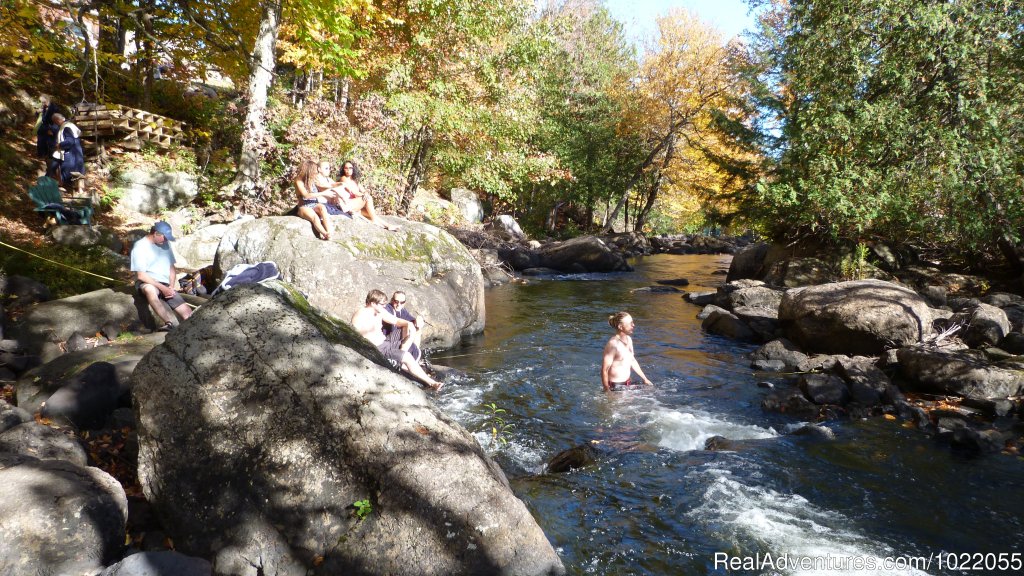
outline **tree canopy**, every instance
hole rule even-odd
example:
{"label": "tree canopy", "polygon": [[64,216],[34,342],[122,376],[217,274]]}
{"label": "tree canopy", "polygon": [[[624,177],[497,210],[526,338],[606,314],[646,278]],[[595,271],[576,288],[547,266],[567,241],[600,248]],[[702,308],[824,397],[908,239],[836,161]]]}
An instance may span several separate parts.
{"label": "tree canopy", "polygon": [[[659,19],[657,35],[638,51],[600,0],[498,0],[490,3],[467,0],[66,0],[59,4],[12,0],[0,6],[0,58],[13,63],[49,62],[80,76],[83,99],[116,100],[189,117],[211,157],[229,161],[236,187],[248,201],[289,197],[284,187],[291,166],[304,157],[351,156],[361,161],[386,210],[407,211],[418,190],[467,187],[480,193],[495,210],[512,212],[535,230],[633,229],[668,232],[714,225],[752,226],[777,238],[857,242],[881,238],[991,252],[995,248],[1020,265],[1024,120],[1024,8],[1009,0],[956,1],[882,0],[752,0],[760,27],[744,41],[730,41],[691,13],[677,10]],[[229,95],[217,106],[182,106],[181,93],[211,69],[231,78],[240,97]]]}
{"label": "tree canopy", "polygon": [[932,245],[959,246],[973,250],[1018,244],[1024,208],[1021,203],[1024,120],[1022,113],[1024,21],[1019,3],[1001,0],[930,2],[911,0],[867,0],[852,7],[849,3],[830,0],[796,0],[769,5],[752,48],[758,67],[749,75],[764,121],[760,138],[775,161],[748,201],[751,210],[759,210],[775,235],[792,237],[806,235],[842,240],[892,238]]}

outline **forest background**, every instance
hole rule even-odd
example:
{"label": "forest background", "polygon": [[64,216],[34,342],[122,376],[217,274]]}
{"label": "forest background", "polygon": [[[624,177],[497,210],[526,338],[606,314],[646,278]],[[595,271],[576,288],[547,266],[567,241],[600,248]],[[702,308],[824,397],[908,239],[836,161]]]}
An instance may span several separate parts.
{"label": "forest background", "polygon": [[[675,11],[658,20],[658,36],[642,49],[635,48],[599,0],[378,0],[7,0],[0,8],[0,65],[13,85],[77,102],[110,102],[141,108],[188,122],[187,146],[161,159],[201,174],[199,203],[213,210],[230,206],[256,214],[280,213],[294,202],[289,180],[301,159],[358,160],[365,182],[386,212],[405,213],[418,189],[469,188],[482,196],[494,214],[511,213],[532,233],[562,237],[608,229],[668,233],[724,228],[790,243],[852,245],[884,241],[966,264],[1024,274],[1022,183],[1024,178],[1024,6],[1011,0],[751,0],[759,27],[744,38],[730,40],[689,12]],[[228,79],[230,88],[195,87],[212,71]]]}

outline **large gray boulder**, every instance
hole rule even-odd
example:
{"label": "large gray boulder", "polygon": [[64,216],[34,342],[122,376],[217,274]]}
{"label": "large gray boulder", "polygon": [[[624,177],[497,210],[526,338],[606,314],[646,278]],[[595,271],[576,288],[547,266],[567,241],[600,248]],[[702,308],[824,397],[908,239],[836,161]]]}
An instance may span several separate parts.
{"label": "large gray boulder", "polygon": [[130,377],[140,359],[154,347],[164,341],[167,333],[158,332],[121,341],[115,341],[105,345],[62,355],[23,374],[14,387],[18,406],[32,413],[36,412],[49,397],[63,387],[75,383],[82,372],[89,366],[97,362],[105,362],[113,365],[120,396],[129,392]]}
{"label": "large gray boulder", "polygon": [[87,465],[87,456],[84,449],[77,439],[54,428],[31,421],[10,428],[0,434],[0,453],[11,453],[20,454],[42,459],[64,460],[82,466]]}
{"label": "large gray boulder", "polygon": [[868,357],[854,356],[856,357],[839,357],[836,366],[837,373],[847,382],[853,401],[865,406],[871,406],[881,403],[886,391],[891,385],[889,378],[876,364],[876,360]]}
{"label": "large gray boulder", "polygon": [[191,234],[181,236],[173,244],[174,251],[179,260],[176,265],[181,269],[199,269],[213,264],[215,259],[218,246],[230,225],[226,224],[215,224],[200,229]]}
{"label": "large gray boulder", "polygon": [[41,411],[43,417],[62,423],[68,423],[80,430],[95,430],[101,428],[113,411],[117,408],[121,393],[115,367],[107,362],[96,362],[88,367],[67,384],[48,397]]}
{"label": "large gray boulder", "polygon": [[764,285],[762,281],[742,280],[737,282],[731,282],[719,287],[715,303],[724,308],[731,310],[738,307],[750,307],[777,310],[781,302],[783,291],[774,289]]}
{"label": "large gray boulder", "polygon": [[860,280],[796,288],[786,292],[780,304],[779,317],[790,338],[805,350],[833,354],[880,355],[886,347],[911,345],[920,341],[932,332],[932,312],[924,299],[912,290],[881,280]]}
{"label": "large gray boulder", "polygon": [[764,277],[764,281],[769,284],[788,287],[797,287],[821,284],[835,280],[837,276],[834,271],[833,266],[821,259],[812,257],[792,257],[773,264]]}
{"label": "large gray boulder", "polygon": [[268,217],[229,227],[218,249],[215,267],[221,272],[241,263],[276,262],[284,279],[309,296],[310,303],[346,321],[365,301],[366,293],[377,287],[390,296],[394,290],[404,290],[408,296],[410,310],[425,317],[429,323],[422,332],[426,347],[449,347],[458,343],[462,337],[482,331],[485,321],[484,282],[480,267],[469,250],[448,233],[431,225],[385,217],[390,224],[401,224],[401,231],[387,231],[360,219],[335,218],[333,240],[322,241],[315,238],[309,223],[297,217]]}
{"label": "large gray boulder", "polygon": [[520,240],[525,239],[525,235],[519,224],[512,215],[504,214],[498,216],[492,221],[486,227],[499,237],[508,240]]}
{"label": "large gray boulder", "polygon": [[121,485],[112,477],[97,468],[81,466],[58,460],[41,460],[27,456],[0,452],[0,574],[21,575],[41,575],[92,576],[119,557],[124,545],[127,514],[127,500]]}
{"label": "large gray boulder", "polygon": [[730,282],[745,279],[755,279],[759,280],[765,278],[772,266],[790,256],[791,250],[779,245],[775,245],[762,242],[758,242],[746,246],[735,253],[731,261],[726,280]]}
{"label": "large gray boulder", "polygon": [[[723,309],[719,308],[711,311],[702,321],[701,328],[710,333],[716,334],[736,340],[752,342],[756,342],[760,340],[759,336],[742,320],[734,314]],[[708,308],[713,307],[709,305]]]}
{"label": "large gray boulder", "polygon": [[1011,325],[1006,313],[1000,308],[984,303],[980,303],[954,314],[950,319],[950,323],[956,323],[963,326],[962,330],[956,334],[971,347],[995,346],[1011,331]]}
{"label": "large gray boulder", "polygon": [[902,347],[897,353],[901,375],[910,381],[909,386],[911,390],[935,394],[946,394],[983,399],[1017,396],[1024,392],[1024,373],[1017,364],[1004,365],[990,363],[982,352],[929,346]]}
{"label": "large gray boulder", "polygon": [[124,244],[113,230],[103,226],[69,225],[51,226],[45,234],[53,243],[71,246],[104,246],[117,253],[122,251]]}
{"label": "large gray boulder", "polygon": [[[421,574],[548,574],[564,572],[560,560],[523,503],[514,496],[504,476],[469,433],[436,408],[416,384],[389,368],[373,347],[349,327],[310,307],[293,287],[275,282],[234,288],[202,308],[141,361],[133,376],[139,435],[139,476],[146,498],[156,508],[178,550],[213,561],[216,574],[246,575]],[[363,521],[356,517],[353,503],[368,500],[373,510]]]}
{"label": "large gray boulder", "polygon": [[105,569],[99,576],[212,576],[212,567],[208,561],[198,558],[186,556],[177,552],[169,551],[155,551],[136,553]]}
{"label": "large gray boulder", "polygon": [[540,266],[568,272],[604,272],[625,271],[632,270],[619,252],[611,249],[604,241],[595,236],[582,236],[562,242],[551,243],[542,247],[539,251]]}
{"label": "large gray boulder", "polygon": [[791,371],[795,370],[804,362],[808,360],[808,356],[802,352],[791,342],[785,339],[777,339],[768,342],[760,348],[751,354],[752,367],[761,369],[765,366],[769,366],[768,362],[779,362],[781,366],[780,370],[786,370]]}
{"label": "large gray boulder", "polygon": [[66,341],[75,333],[91,335],[100,331],[103,326],[110,324],[124,328],[138,321],[139,315],[133,296],[107,288],[67,298],[41,303],[28,310],[19,320],[12,331],[14,336],[28,353],[40,356],[44,363],[63,353],[58,343]]}
{"label": "large gray boulder", "polygon": [[120,175],[118,189],[121,195],[118,203],[119,207],[135,212],[154,215],[186,205],[198,194],[198,187],[195,177],[183,172],[168,172],[135,168]]}
{"label": "large gray boulder", "polygon": [[476,224],[482,222],[484,215],[484,210],[477,194],[470,190],[462,188],[453,188],[450,193],[452,203],[458,208],[465,221],[471,224]]}

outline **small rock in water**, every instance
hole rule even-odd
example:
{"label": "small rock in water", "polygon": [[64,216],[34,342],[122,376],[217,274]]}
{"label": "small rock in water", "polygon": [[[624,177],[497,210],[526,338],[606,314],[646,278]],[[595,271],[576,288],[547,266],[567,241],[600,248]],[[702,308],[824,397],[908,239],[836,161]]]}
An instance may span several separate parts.
{"label": "small rock in water", "polygon": [[764,372],[782,372],[786,370],[786,365],[784,361],[776,359],[757,359],[752,362],[751,366],[756,370]]}
{"label": "small rock in water", "polygon": [[547,473],[560,473],[570,471],[574,469],[583,468],[596,462],[600,453],[595,447],[590,444],[582,444],[563,451],[553,457],[549,462],[547,468]]}
{"label": "small rock in water", "polygon": [[709,438],[705,441],[704,449],[710,451],[730,451],[736,449],[736,444],[731,440],[722,436],[717,435]]}
{"label": "small rock in water", "polygon": [[790,435],[797,436],[805,436],[821,440],[835,440],[835,433],[830,429],[826,427],[818,425],[809,425],[802,426],[802,427],[792,432]]}
{"label": "small rock in water", "polygon": [[774,388],[774,384],[770,382],[765,381],[757,382],[757,386],[761,388],[772,389]]}
{"label": "small rock in water", "polygon": [[631,292],[636,293],[636,292],[657,293],[673,293],[680,292],[680,289],[670,286],[649,286],[647,287],[643,287],[632,289]]}
{"label": "small rock in water", "polygon": [[657,284],[668,286],[688,286],[689,284],[688,279],[682,278],[677,279],[657,280],[656,281]]}

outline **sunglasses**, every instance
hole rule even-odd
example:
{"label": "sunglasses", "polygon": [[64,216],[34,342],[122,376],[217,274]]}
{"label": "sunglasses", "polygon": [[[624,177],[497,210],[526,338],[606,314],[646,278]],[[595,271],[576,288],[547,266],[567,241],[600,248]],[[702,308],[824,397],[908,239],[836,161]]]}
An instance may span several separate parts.
{"label": "sunglasses", "polygon": [[405,300],[392,300],[392,303],[395,304],[403,304],[407,301]]}

